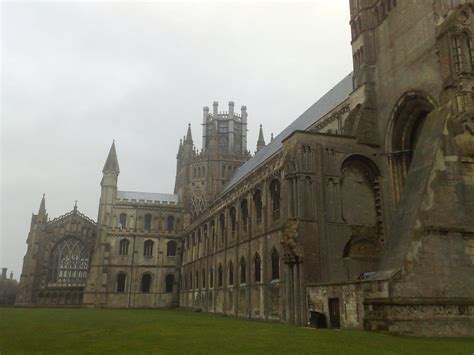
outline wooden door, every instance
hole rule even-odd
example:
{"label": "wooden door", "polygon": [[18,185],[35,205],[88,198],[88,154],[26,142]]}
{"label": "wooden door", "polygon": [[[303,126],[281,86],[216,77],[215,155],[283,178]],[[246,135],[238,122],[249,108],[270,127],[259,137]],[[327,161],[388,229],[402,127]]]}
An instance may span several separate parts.
{"label": "wooden door", "polygon": [[330,322],[331,328],[340,328],[340,318],[339,299],[337,298],[333,298],[328,300],[329,302],[329,308]]}

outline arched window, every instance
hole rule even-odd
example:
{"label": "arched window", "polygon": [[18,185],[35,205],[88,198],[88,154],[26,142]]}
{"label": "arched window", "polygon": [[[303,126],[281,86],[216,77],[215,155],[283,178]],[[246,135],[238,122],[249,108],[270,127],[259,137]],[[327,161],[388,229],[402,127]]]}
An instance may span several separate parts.
{"label": "arched window", "polygon": [[128,255],[129,241],[126,239],[122,239],[119,244],[119,255]]}
{"label": "arched window", "polygon": [[270,187],[270,192],[272,201],[272,205],[273,219],[275,220],[279,219],[280,215],[280,181],[277,179],[275,179],[271,182]]}
{"label": "arched window", "polygon": [[127,215],[125,213],[121,213],[123,214],[120,214],[119,219],[119,228],[123,229],[126,228]]}
{"label": "arched window", "polygon": [[174,275],[170,274],[168,274],[165,279],[165,292],[168,293],[172,293],[173,291],[174,279]]}
{"label": "arched window", "polygon": [[262,191],[258,190],[254,193],[254,202],[256,214],[256,220],[257,224],[260,224],[262,221],[263,210],[262,203],[262,199],[261,192]]}
{"label": "arched window", "polygon": [[222,286],[223,284],[223,271],[222,264],[219,264],[218,269],[218,286]]}
{"label": "arched window", "polygon": [[85,283],[87,275],[89,258],[89,254],[82,241],[76,238],[66,238],[59,242],[52,251],[49,263],[49,274],[48,276],[49,282],[62,284],[81,283]]}
{"label": "arched window", "polygon": [[234,270],[232,261],[229,262],[228,275],[228,283],[229,285],[233,285],[234,281]]}
{"label": "arched window", "polygon": [[274,280],[279,279],[280,275],[279,255],[278,251],[274,248],[273,247],[271,254],[271,270],[272,280]]}
{"label": "arched window", "polygon": [[197,270],[195,273],[195,288],[198,289],[199,287],[199,274]]}
{"label": "arched window", "polygon": [[236,228],[236,211],[235,207],[232,207],[229,212],[231,221],[231,231],[234,232],[235,232]]}
{"label": "arched window", "polygon": [[189,285],[190,287],[188,288],[193,289],[193,276],[191,271],[189,274],[189,279],[190,285]]}
{"label": "arched window", "polygon": [[209,284],[210,288],[213,288],[214,279],[214,275],[213,268],[210,269],[209,278]]}
{"label": "arched window", "polygon": [[246,283],[246,264],[245,259],[242,255],[240,262],[240,283],[242,284]]}
{"label": "arched window", "polygon": [[220,216],[219,220],[220,228],[221,237],[222,241],[224,241],[225,233],[225,216],[223,212]]}
{"label": "arched window", "polygon": [[256,253],[254,259],[254,267],[255,277],[254,277],[256,282],[260,282],[261,280],[261,261],[260,257],[258,253]]}
{"label": "arched window", "polygon": [[172,216],[168,216],[167,219],[167,231],[170,232],[174,230],[175,226],[175,218]]}
{"label": "arched window", "polygon": [[116,292],[125,292],[126,284],[126,274],[122,272],[120,272],[117,274],[116,281]]}
{"label": "arched window", "polygon": [[241,203],[241,211],[242,225],[245,232],[247,230],[248,220],[248,204],[247,199],[243,199]]}
{"label": "arched window", "polygon": [[153,254],[153,250],[154,242],[151,240],[146,240],[144,244],[144,256],[151,257]]}
{"label": "arched window", "polygon": [[141,286],[141,291],[145,293],[151,292],[150,291],[151,287],[151,283],[152,277],[149,273],[146,273],[142,275]]}
{"label": "arched window", "polygon": [[176,256],[176,242],[174,241],[169,241],[167,244],[167,256]]}
{"label": "arched window", "polygon": [[144,220],[144,230],[149,231],[151,230],[152,220],[152,215],[150,214],[146,214]]}
{"label": "arched window", "polygon": [[203,290],[206,286],[205,275],[206,275],[205,273],[205,269],[203,267],[202,272],[202,281],[201,279],[202,285]]}

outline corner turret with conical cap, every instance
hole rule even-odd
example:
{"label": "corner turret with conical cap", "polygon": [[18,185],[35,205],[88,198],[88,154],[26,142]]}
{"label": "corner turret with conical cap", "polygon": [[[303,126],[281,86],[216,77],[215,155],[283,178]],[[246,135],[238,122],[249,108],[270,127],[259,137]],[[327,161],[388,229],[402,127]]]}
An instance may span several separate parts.
{"label": "corner turret with conical cap", "polygon": [[117,192],[118,176],[120,172],[115,145],[115,141],[114,140],[110,149],[105,163],[102,171],[103,175],[101,182],[101,194],[99,206],[98,223],[99,225],[106,224],[111,213],[114,199],[116,198]]}
{"label": "corner turret with conical cap", "polygon": [[115,145],[115,141],[113,141],[111,148],[110,148],[108,156],[102,171],[103,173],[110,172],[120,173],[119,163],[118,162]]}

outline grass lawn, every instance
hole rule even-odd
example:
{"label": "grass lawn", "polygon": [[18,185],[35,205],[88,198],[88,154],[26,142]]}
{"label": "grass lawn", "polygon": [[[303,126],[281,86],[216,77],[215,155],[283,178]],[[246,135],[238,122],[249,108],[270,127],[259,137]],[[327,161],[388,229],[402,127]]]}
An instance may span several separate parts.
{"label": "grass lawn", "polygon": [[359,354],[464,354],[474,354],[474,339],[421,338],[401,337],[358,331],[317,330],[284,325],[258,322],[180,310],[104,310],[82,309],[32,309],[0,308],[0,354],[23,353],[123,353],[127,352],[140,353],[180,353],[184,354],[263,353],[267,354],[286,353]]}

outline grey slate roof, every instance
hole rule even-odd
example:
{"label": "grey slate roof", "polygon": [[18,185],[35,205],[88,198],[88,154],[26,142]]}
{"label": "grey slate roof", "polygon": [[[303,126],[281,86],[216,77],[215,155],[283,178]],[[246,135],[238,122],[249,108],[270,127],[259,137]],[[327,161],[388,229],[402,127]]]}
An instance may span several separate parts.
{"label": "grey slate roof", "polygon": [[178,195],[171,194],[157,193],[142,192],[124,191],[117,191],[117,198],[123,200],[134,200],[138,201],[142,200],[147,201],[176,204],[179,202]]}
{"label": "grey slate roof", "polygon": [[251,172],[257,168],[282,148],[282,141],[292,133],[297,130],[305,130],[349,97],[353,89],[352,73],[347,76],[329,91],[325,95],[309,108],[279,134],[268,144],[258,152],[249,160],[239,168],[226,186],[225,191],[229,190],[230,188]]}

